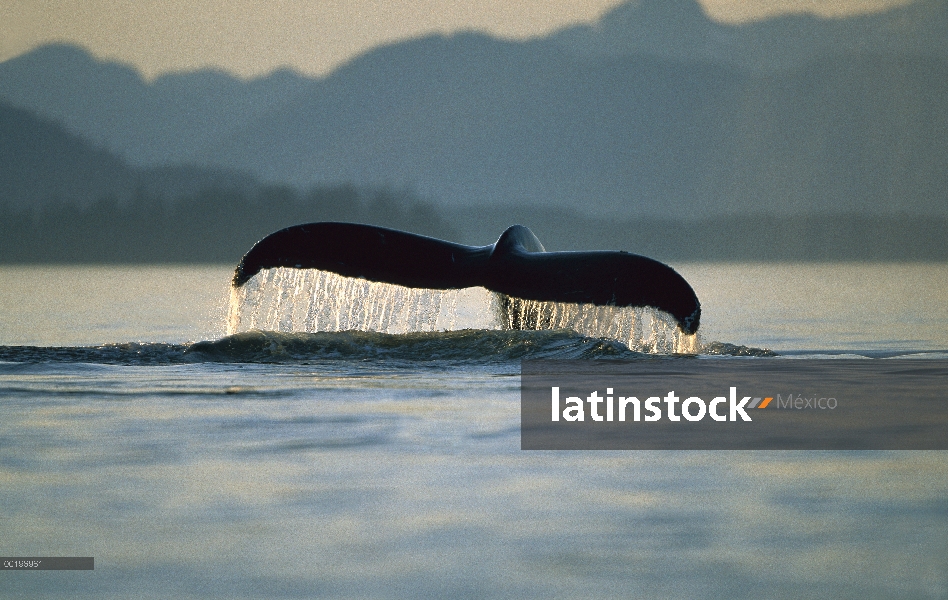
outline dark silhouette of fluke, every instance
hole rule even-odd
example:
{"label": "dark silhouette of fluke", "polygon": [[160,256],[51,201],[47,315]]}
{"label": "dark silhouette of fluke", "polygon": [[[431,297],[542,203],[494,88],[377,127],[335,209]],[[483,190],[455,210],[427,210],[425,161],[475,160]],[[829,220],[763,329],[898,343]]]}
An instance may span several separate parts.
{"label": "dark silhouette of fluke", "polygon": [[649,258],[625,252],[546,252],[536,236],[526,227],[515,225],[507,229],[495,244],[479,247],[468,246],[401,231],[361,224],[322,222],[289,227],[269,235],[254,245],[237,266],[233,280],[234,287],[240,287],[262,269],[281,267],[330,271],[341,275],[415,288],[452,289],[481,286],[506,296],[531,300],[616,306],[652,307],[672,314],[683,332],[694,334],[699,327],[700,303],[688,282],[669,266]]}

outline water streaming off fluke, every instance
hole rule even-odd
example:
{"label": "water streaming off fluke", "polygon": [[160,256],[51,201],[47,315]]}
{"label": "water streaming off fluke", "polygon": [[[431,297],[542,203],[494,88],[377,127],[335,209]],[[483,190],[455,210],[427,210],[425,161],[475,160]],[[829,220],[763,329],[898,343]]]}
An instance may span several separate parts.
{"label": "water streaming off fluke", "polygon": [[228,318],[228,334],[255,330],[289,332],[312,332],[369,331],[395,334],[473,329],[499,330],[567,329],[582,335],[619,341],[635,351],[659,353],[696,353],[699,348],[697,336],[682,333],[671,315],[651,308],[601,306],[527,300],[506,297],[479,287],[450,290],[417,289],[347,277],[321,270],[276,268],[263,270],[241,287],[232,289]]}

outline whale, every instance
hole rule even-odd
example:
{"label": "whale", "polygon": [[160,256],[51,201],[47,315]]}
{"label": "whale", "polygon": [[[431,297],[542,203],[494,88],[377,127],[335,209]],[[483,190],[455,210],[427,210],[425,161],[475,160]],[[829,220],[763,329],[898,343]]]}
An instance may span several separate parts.
{"label": "whale", "polygon": [[624,307],[650,307],[670,314],[684,333],[693,334],[699,329],[701,311],[699,300],[689,283],[671,267],[654,259],[623,251],[547,251],[530,229],[521,225],[514,225],[505,230],[493,245],[470,246],[389,228],[355,223],[317,222],[284,228],[261,239],[240,259],[231,284],[238,289],[262,270],[271,268],[316,269],[351,277],[415,288],[446,290],[480,286],[501,295],[503,310],[509,310],[514,299]]}

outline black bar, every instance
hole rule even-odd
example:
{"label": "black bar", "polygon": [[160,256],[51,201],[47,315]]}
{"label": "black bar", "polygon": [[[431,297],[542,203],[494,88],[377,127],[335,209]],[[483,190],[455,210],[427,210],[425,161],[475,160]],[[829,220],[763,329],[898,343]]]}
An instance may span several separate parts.
{"label": "black bar", "polygon": [[94,557],[0,557],[0,568],[5,571],[14,570],[94,570]]}

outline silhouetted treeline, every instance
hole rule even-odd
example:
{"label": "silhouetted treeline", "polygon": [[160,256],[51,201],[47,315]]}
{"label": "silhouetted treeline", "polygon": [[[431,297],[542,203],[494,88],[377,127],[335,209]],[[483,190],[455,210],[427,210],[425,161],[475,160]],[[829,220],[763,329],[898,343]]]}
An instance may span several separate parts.
{"label": "silhouetted treeline", "polygon": [[504,209],[484,208],[455,213],[452,222],[463,231],[464,242],[481,245],[492,242],[505,227],[517,223],[529,226],[548,250],[622,250],[670,261],[948,261],[948,218],[932,215],[868,215],[856,213],[826,213],[786,216],[760,214],[710,217],[690,220],[651,218],[606,218],[589,216],[562,210],[531,207],[512,207]]}
{"label": "silhouetted treeline", "polygon": [[668,261],[713,260],[804,261],[948,261],[948,219],[939,216],[826,214],[785,217],[758,215],[708,218],[689,222],[668,219],[598,218],[554,208],[520,206],[505,208],[476,207],[445,213],[409,192],[386,189],[365,191],[351,186],[313,188],[304,193],[288,187],[272,186],[251,190],[213,188],[169,202],[142,190],[127,202],[106,198],[85,206],[53,201],[31,211],[0,205],[0,263],[177,263],[214,262],[235,263],[255,242],[271,232],[290,225],[319,221],[347,221],[380,225],[474,245],[491,244],[507,226],[517,223],[530,227],[549,250],[624,250]]}
{"label": "silhouetted treeline", "polygon": [[407,192],[384,189],[367,191],[348,186],[314,188],[304,193],[288,187],[270,186],[249,192],[232,189],[209,188],[193,196],[167,201],[141,191],[126,203],[107,197],[85,207],[53,201],[31,211],[0,205],[0,263],[111,263],[214,262],[235,263],[257,241],[269,233],[290,225],[319,221],[348,221],[381,225],[444,238],[457,238],[457,232],[445,222],[433,205]]}

